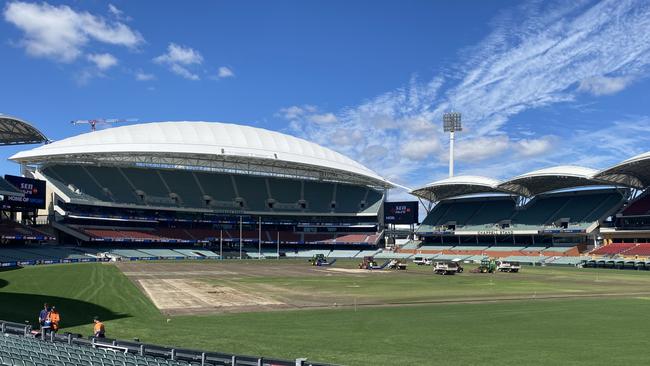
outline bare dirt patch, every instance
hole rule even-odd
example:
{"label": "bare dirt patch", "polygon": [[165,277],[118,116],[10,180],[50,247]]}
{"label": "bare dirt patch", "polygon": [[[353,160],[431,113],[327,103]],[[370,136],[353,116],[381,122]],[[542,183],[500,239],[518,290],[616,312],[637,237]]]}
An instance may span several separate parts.
{"label": "bare dirt patch", "polygon": [[138,279],[139,284],[155,305],[162,311],[169,311],[189,309],[248,307],[254,307],[274,305],[283,305],[283,303],[258,294],[247,293],[227,286],[214,285],[203,281],[184,278],[178,278],[174,279],[166,278],[160,279],[153,278],[149,279]]}
{"label": "bare dirt patch", "polygon": [[[142,290],[162,313],[169,315],[182,315],[255,311],[262,311],[319,305],[324,305],[307,294],[291,291],[284,291],[265,284],[244,284],[241,279],[269,276],[303,276],[322,275],[313,268],[293,265],[269,266],[251,264],[220,262],[203,263],[183,262],[118,262],[117,266],[134,284]],[[294,301],[294,297],[301,298],[305,301]]]}

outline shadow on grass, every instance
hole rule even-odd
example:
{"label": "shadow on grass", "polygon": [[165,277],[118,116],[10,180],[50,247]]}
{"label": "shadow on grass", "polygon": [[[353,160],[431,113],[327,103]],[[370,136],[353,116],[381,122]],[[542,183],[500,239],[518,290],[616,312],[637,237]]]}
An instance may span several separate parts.
{"label": "shadow on grass", "polygon": [[0,279],[0,288],[6,287],[9,283],[9,282],[3,279]]}
{"label": "shadow on grass", "polygon": [[[37,325],[39,313],[45,303],[56,306],[60,314],[61,318],[60,326],[64,328],[77,326],[86,324],[90,325],[93,321],[93,317],[97,316],[104,321],[125,318],[130,315],[115,313],[108,309],[99,305],[73,299],[44,295],[0,292],[0,319],[2,320],[20,323],[28,322],[33,325]],[[88,332],[91,333],[90,327]]]}

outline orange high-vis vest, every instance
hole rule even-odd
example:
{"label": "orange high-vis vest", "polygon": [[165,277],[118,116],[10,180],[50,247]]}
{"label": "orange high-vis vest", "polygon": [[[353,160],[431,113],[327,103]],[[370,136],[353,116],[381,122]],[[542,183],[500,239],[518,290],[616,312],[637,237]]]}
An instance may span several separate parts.
{"label": "orange high-vis vest", "polygon": [[50,321],[53,329],[56,330],[58,329],[58,325],[60,321],[60,316],[58,312],[50,312],[49,315]]}
{"label": "orange high-vis vest", "polygon": [[104,333],[104,324],[101,322],[96,322],[94,325],[94,334],[100,333]]}

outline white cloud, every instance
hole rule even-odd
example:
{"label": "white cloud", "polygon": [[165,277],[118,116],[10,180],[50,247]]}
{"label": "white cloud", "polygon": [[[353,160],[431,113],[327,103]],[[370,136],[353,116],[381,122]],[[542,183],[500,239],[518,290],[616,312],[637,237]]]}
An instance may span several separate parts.
{"label": "white cloud", "polygon": [[624,77],[613,77],[597,76],[585,79],[580,82],[578,90],[590,93],[597,96],[613,94],[622,90],[631,82],[630,78]]}
{"label": "white cloud", "polygon": [[559,142],[557,136],[544,136],[537,139],[524,139],[520,140],[515,143],[515,149],[521,156],[526,157],[538,156],[549,152]]}
{"label": "white cloud", "polygon": [[[647,74],[650,57],[650,4],[642,1],[625,1],[610,0],[596,3],[532,3],[515,10],[509,19],[497,23],[495,29],[485,40],[472,50],[472,56],[457,70],[462,76],[461,82],[449,91],[441,106],[461,109],[467,117],[468,125],[483,134],[499,129],[514,115],[526,110],[561,102],[573,101],[575,97],[574,85],[601,75],[616,75],[625,78],[640,74]],[[619,91],[622,86],[619,79],[618,85]]]}
{"label": "white cloud", "polygon": [[425,160],[429,159],[432,154],[440,152],[440,147],[436,140],[432,141],[422,140],[412,140],[410,141],[404,141],[401,145],[401,155],[406,158],[413,161],[418,161]]}
{"label": "white cloud", "polygon": [[19,43],[26,51],[31,56],[48,58],[60,62],[71,62],[77,59],[83,53],[83,49],[92,41],[133,48],[142,43],[143,39],[139,32],[133,30],[121,22],[110,22],[103,18],[86,12],[78,12],[66,5],[54,6],[47,3],[29,3],[16,1],[10,3],[5,7],[3,15],[5,20],[23,31],[23,37]]}
{"label": "white cloud", "polygon": [[176,74],[187,79],[197,81],[195,80],[200,80],[200,77],[196,74],[192,72],[185,67],[178,64],[174,64],[170,65],[170,71],[171,71]]}
{"label": "white cloud", "polygon": [[107,53],[101,54],[91,54],[87,55],[87,59],[93,63],[94,63],[96,67],[100,70],[104,71],[118,64],[118,60],[112,55]]}
{"label": "white cloud", "polygon": [[481,162],[487,159],[495,157],[507,151],[511,145],[508,137],[504,135],[498,136],[485,136],[469,139],[461,139],[457,142],[455,152],[455,159],[473,162]]}
{"label": "white cloud", "polygon": [[[633,80],[647,76],[650,68],[650,2],[606,0],[597,3],[531,2],[510,10],[493,22],[493,28],[486,38],[475,46],[463,51],[453,68],[440,71],[445,77],[437,77],[426,84],[413,79],[405,86],[335,112],[336,122],[322,125],[307,118],[315,112],[307,112],[300,106],[282,113],[290,122],[288,127],[290,132],[337,150],[357,160],[390,179],[403,182],[426,182],[446,169],[446,136],[442,133],[440,124],[442,113],[453,109],[463,112],[464,131],[458,135],[456,156],[462,173],[502,176],[521,173],[533,167],[588,160],[592,143],[581,139],[582,149],[557,148],[560,137],[548,136],[549,131],[543,128],[519,132],[511,124],[512,117],[526,111],[559,103],[572,103],[584,91],[600,95],[620,91]],[[388,147],[386,155],[372,158],[365,156],[367,148],[375,145]],[[439,150],[420,141],[438,144]],[[620,131],[610,130],[611,136],[621,135]],[[562,146],[568,144],[562,136]],[[319,109],[318,114],[328,113]]]}
{"label": "white cloud", "polygon": [[199,51],[186,46],[170,43],[165,54],[160,55],[154,58],[154,62],[167,66],[169,70],[178,75],[190,80],[200,80],[199,75],[187,68],[193,65],[199,65],[203,63],[203,58]]}
{"label": "white cloud", "polygon": [[118,8],[113,4],[108,3],[108,7],[109,13],[114,17],[119,20],[124,21],[130,21],[131,19],[130,17],[126,16],[122,10]]}
{"label": "white cloud", "polygon": [[150,73],[147,73],[141,70],[140,70],[135,73],[135,79],[138,81],[148,81],[153,80],[155,79],[155,75]]}
{"label": "white cloud", "polygon": [[222,67],[219,67],[217,75],[218,78],[227,78],[234,77],[235,75],[233,71],[229,68],[225,66],[220,66]]}
{"label": "white cloud", "polygon": [[284,118],[288,120],[294,120],[300,117],[304,114],[304,107],[296,106],[289,106],[291,107],[282,108],[279,112],[283,117]]}
{"label": "white cloud", "polygon": [[178,45],[174,43],[169,43],[166,53],[156,57],[154,61],[158,63],[171,65],[176,64],[184,65],[201,64],[203,61],[203,57],[198,51],[186,46]]}
{"label": "white cloud", "polygon": [[311,115],[308,117],[309,121],[310,121],[317,124],[331,124],[337,122],[337,117],[332,113],[325,113],[323,114],[315,114]]}

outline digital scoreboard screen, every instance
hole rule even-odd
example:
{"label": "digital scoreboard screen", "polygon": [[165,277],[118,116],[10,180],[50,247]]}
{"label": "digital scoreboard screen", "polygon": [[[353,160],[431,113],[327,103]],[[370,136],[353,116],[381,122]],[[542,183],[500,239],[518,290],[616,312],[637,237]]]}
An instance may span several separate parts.
{"label": "digital scoreboard screen", "polygon": [[384,222],[387,224],[414,224],[418,222],[418,208],[419,206],[417,201],[405,201],[401,202],[384,202]]}
{"label": "digital scoreboard screen", "polygon": [[4,175],[5,180],[15,187],[20,191],[24,193],[25,197],[6,196],[4,197],[3,206],[11,208],[22,208],[43,209],[45,208],[46,188],[46,182],[41,180],[9,175]]}

